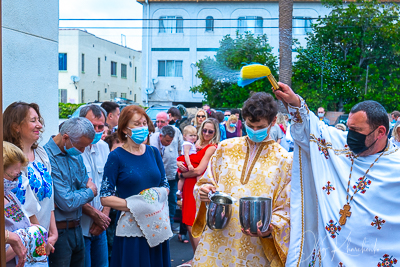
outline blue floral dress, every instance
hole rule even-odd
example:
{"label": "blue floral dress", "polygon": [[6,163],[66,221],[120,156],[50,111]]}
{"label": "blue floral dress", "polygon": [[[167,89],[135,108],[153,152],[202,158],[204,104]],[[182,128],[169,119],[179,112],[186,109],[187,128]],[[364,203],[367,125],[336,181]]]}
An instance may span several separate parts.
{"label": "blue floral dress", "polygon": [[41,226],[48,230],[50,225],[51,213],[54,209],[54,204],[53,183],[51,175],[51,166],[47,155],[44,149],[39,146],[35,151],[35,160],[29,163],[23,174],[19,179],[18,187],[13,190],[13,191],[22,205],[22,208],[28,217],[29,217],[35,214]]}

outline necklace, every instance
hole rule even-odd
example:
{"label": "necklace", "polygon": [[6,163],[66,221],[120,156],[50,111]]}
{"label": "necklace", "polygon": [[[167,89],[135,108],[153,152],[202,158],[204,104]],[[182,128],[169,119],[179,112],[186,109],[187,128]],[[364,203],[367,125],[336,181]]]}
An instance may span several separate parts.
{"label": "necklace", "polygon": [[350,207],[351,209],[350,203],[353,199],[357,192],[361,191],[363,194],[365,191],[366,186],[370,184],[370,181],[366,182],[366,176],[369,172],[370,170],[379,159],[386,151],[386,148],[375,160],[370,166],[362,177],[359,178],[359,183],[355,186],[353,187],[355,190],[349,201],[349,190],[351,181],[351,177],[353,168],[354,161],[354,157],[351,158],[352,163],[351,166],[348,184],[346,198],[346,205],[345,203],[343,207],[344,208],[339,211],[340,216],[339,223],[340,225],[344,225],[347,221],[347,217],[351,216],[352,212],[350,212]]}

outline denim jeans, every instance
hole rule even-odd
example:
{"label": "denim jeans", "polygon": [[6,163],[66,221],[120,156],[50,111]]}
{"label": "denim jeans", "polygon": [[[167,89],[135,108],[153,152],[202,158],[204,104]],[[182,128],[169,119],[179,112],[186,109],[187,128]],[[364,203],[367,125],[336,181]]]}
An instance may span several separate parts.
{"label": "denim jeans", "polygon": [[58,239],[54,247],[56,252],[50,254],[49,259],[49,267],[84,267],[85,261],[85,244],[82,231],[82,228],[79,226],[75,228],[59,229],[58,232]]}
{"label": "denim jeans", "polygon": [[169,214],[171,226],[174,222],[174,218],[176,210],[177,202],[177,197],[176,193],[178,189],[177,186],[178,180],[176,179],[174,180],[168,180],[170,191],[168,196]]}
{"label": "denim jeans", "polygon": [[107,238],[106,231],[103,231],[100,235],[96,236],[88,237],[84,236],[85,244],[85,267],[108,267],[108,253]]}

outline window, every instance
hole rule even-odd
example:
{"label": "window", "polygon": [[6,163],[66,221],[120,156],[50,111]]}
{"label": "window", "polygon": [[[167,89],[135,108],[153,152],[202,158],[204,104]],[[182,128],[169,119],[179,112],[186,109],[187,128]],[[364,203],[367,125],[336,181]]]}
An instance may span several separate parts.
{"label": "window", "polygon": [[59,70],[62,71],[67,71],[67,53],[59,53]]}
{"label": "window", "polygon": [[102,59],[98,58],[98,73],[99,77],[101,74],[101,60]]}
{"label": "window", "polygon": [[213,31],[214,29],[214,20],[212,16],[208,16],[206,19],[206,31]]}
{"label": "window", "polygon": [[112,61],[111,62],[111,76],[117,76],[117,63]]}
{"label": "window", "polygon": [[126,93],[121,93],[121,98],[126,98],[127,94],[126,96]]}
{"label": "window", "polygon": [[136,102],[136,94],[134,94],[134,102]]}
{"label": "window", "polygon": [[117,92],[110,92],[110,99],[112,100],[117,97]]}
{"label": "window", "polygon": [[238,20],[238,30],[240,34],[244,34],[246,32],[250,32],[254,34],[262,34],[263,32],[263,18],[261,17],[251,16],[248,16],[244,17],[239,17]]}
{"label": "window", "polygon": [[127,78],[127,65],[125,64],[121,64],[121,78]]}
{"label": "window", "polygon": [[162,61],[158,61],[158,76],[165,77],[182,77],[182,62],[184,61],[176,61],[170,60],[164,61],[166,60],[160,60]]}
{"label": "window", "polygon": [[67,103],[67,89],[59,89],[59,103]]}
{"label": "window", "polygon": [[312,31],[311,26],[311,24],[312,22],[310,17],[294,17],[292,21],[293,29],[293,34],[300,35],[304,35],[307,33]]}
{"label": "window", "polygon": [[182,17],[170,16],[164,16],[159,18],[159,33],[183,33],[183,19]]}
{"label": "window", "polygon": [[84,89],[81,89],[81,103],[85,103],[85,100]]}
{"label": "window", "polygon": [[81,64],[81,72],[84,73],[85,71],[85,54],[82,54],[81,59],[82,57]]}
{"label": "window", "polygon": [[97,101],[100,101],[100,91],[98,91],[97,96]]}
{"label": "window", "polygon": [[136,83],[137,80],[137,67],[135,67],[134,70],[134,77]]}

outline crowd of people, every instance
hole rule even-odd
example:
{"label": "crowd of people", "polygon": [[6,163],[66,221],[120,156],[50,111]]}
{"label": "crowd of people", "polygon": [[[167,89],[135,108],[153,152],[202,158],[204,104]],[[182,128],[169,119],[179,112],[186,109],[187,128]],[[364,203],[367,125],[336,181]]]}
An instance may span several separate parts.
{"label": "crowd of people", "polygon": [[[115,102],[105,102],[100,105],[88,105],[82,108],[78,117],[66,120],[44,146],[38,145],[44,129],[44,122],[38,104],[15,102],[7,107],[3,115],[3,135],[4,203],[7,252],[7,266],[151,266],[171,266],[169,238],[177,231],[179,240],[192,245],[194,258],[180,266],[317,266],[317,261],[327,266],[359,266],[358,262],[378,262],[383,266],[396,257],[397,240],[392,240],[386,232],[397,228],[398,213],[392,210],[398,199],[382,198],[381,189],[396,195],[397,169],[384,166],[398,166],[400,137],[400,112],[393,111],[391,124],[384,108],[375,101],[363,101],[352,108],[347,124],[330,127],[323,108],[318,108],[317,115],[309,111],[304,100],[283,83],[279,83],[281,89],[275,92],[277,98],[284,102],[288,108],[287,114],[278,113],[278,106],[272,95],[262,92],[252,94],[244,103],[242,109],[218,111],[207,105],[197,111],[192,123],[183,123],[179,110],[173,106],[166,112],[158,113],[154,124],[143,108],[133,105],[121,109]],[[215,231],[206,226],[206,207],[210,193],[221,191],[237,199],[252,196],[272,198],[272,220],[266,231],[254,233],[240,226],[239,205],[235,203],[229,225],[222,231]],[[378,257],[364,240],[363,232],[371,239],[380,238],[380,245],[394,244]],[[356,249],[361,246],[367,248],[362,259],[340,248],[337,241],[346,242]],[[174,223],[178,207],[181,211],[180,227],[176,227]],[[351,241],[340,239],[352,236]],[[313,238],[306,234],[307,230],[313,234]]]}

